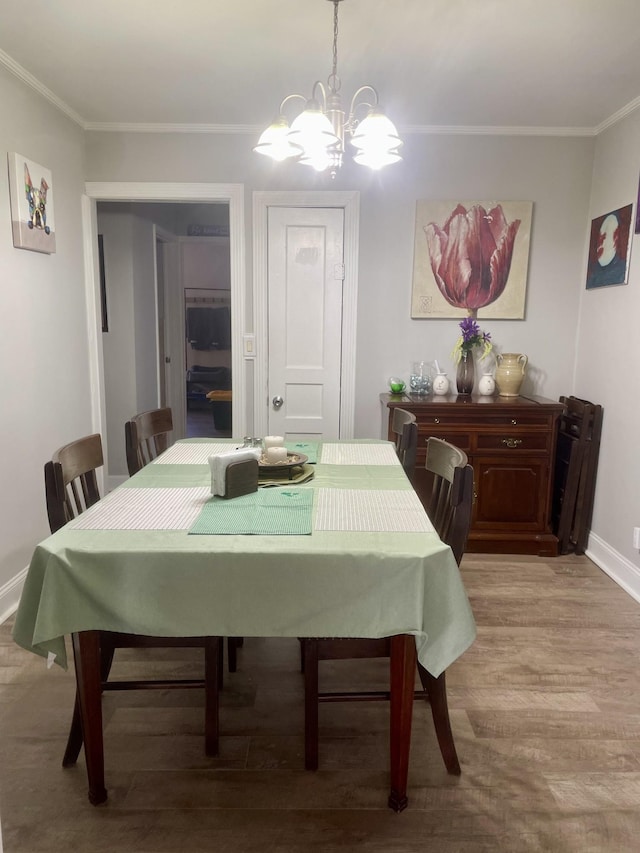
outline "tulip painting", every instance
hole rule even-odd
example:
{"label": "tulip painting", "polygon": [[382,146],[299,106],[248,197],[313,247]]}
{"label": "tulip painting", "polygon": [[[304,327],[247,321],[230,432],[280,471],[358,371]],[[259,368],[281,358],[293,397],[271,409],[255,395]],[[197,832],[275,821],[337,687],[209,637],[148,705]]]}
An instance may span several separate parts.
{"label": "tulip painting", "polygon": [[414,291],[412,305],[412,317],[454,317],[465,316],[477,318],[480,311],[483,318],[520,319],[524,316],[524,302],[532,204],[528,202],[509,202],[491,203],[419,202],[416,223],[416,241],[414,265]]}

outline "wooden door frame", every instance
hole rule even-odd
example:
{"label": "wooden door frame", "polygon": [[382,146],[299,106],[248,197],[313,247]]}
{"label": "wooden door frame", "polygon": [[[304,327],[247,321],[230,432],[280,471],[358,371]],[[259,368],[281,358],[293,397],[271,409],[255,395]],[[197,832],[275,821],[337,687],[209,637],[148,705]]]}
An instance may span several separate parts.
{"label": "wooden door frame", "polygon": [[[239,184],[179,183],[151,182],[87,182],[82,200],[83,243],[85,263],[85,285],[87,305],[88,340],[92,422],[94,431],[106,435],[106,424],[97,243],[97,201],[202,203],[226,201],[229,205],[231,281],[233,400],[232,405],[234,436],[243,436],[246,430],[246,391],[245,362],[243,351],[243,335],[246,312],[245,305],[246,297],[244,186]],[[171,317],[172,336],[184,337],[184,318]],[[184,346],[177,349],[182,363],[184,377]]]}
{"label": "wooden door frame", "polygon": [[253,296],[255,341],[254,352],[256,356],[254,390],[254,435],[265,435],[268,424],[268,207],[294,207],[341,208],[344,212],[344,253],[345,275],[343,286],[342,344],[340,411],[340,439],[353,438],[355,418],[356,340],[358,276],[359,193],[355,191],[253,192]]}

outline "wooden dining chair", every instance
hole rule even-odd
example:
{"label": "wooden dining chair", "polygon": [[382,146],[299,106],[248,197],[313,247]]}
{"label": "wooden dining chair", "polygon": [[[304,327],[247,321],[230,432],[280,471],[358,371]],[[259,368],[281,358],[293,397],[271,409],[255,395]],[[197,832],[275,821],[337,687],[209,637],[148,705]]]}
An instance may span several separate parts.
{"label": "wooden dining chair", "polygon": [[[428,515],[442,541],[450,546],[458,564],[463,556],[471,521],[473,494],[473,470],[464,452],[439,438],[429,438],[427,445],[426,468],[429,487]],[[318,705],[323,702],[377,700],[389,700],[390,691],[344,692],[319,692],[319,661],[326,660],[390,657],[391,639],[345,638],[307,638],[301,640],[305,690],[305,768],[318,769]],[[444,672],[436,679],[418,661],[418,670],[423,690],[416,693],[416,698],[425,698],[430,704],[435,731],[443,760],[448,773],[459,776],[461,772],[450,723]]]}
{"label": "wooden dining chair", "polygon": [[391,430],[395,438],[396,451],[407,476],[411,479],[415,468],[417,451],[418,431],[416,417],[413,413],[397,407],[393,411]]}
{"label": "wooden dining chair", "polygon": [[[218,704],[220,637],[156,637],[99,631],[102,691],[160,688],[205,688],[205,751],[207,755],[216,755],[218,750]],[[51,532],[54,533],[100,499],[96,472],[103,464],[102,442],[99,434],[93,434],[79,439],[60,448],[44,466],[46,505]],[[135,648],[140,647],[196,647],[204,649],[204,677],[199,679],[108,680],[115,650],[119,648]],[[76,691],[74,711],[63,762],[65,767],[75,764],[83,743],[79,699]]]}
{"label": "wooden dining chair", "polygon": [[[169,447],[173,425],[171,408],[167,407],[138,413],[125,423],[125,446],[128,471],[131,477]],[[243,637],[233,638],[229,637],[227,643],[228,670],[233,673],[237,671],[237,651],[243,644]],[[222,667],[220,664],[219,677],[219,687],[222,682]],[[224,643],[221,638],[221,647]],[[221,648],[221,661],[223,652]]]}
{"label": "wooden dining chair", "polygon": [[147,411],[137,414],[125,423],[125,436],[126,456],[129,475],[132,476],[169,447],[173,425],[171,408],[167,407]]}

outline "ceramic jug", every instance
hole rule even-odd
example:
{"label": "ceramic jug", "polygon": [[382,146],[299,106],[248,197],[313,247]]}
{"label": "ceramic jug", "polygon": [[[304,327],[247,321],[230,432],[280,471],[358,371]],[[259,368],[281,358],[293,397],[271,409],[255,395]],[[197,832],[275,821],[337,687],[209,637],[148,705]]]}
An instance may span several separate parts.
{"label": "ceramic jug", "polygon": [[521,385],[524,379],[528,358],[526,355],[517,353],[496,354],[497,366],[495,378],[498,389],[499,396],[514,397],[519,395]]}
{"label": "ceramic jug", "polygon": [[480,378],[478,385],[479,394],[483,396],[490,396],[494,394],[496,384],[493,375],[490,373],[484,373]]}
{"label": "ceramic jug", "polygon": [[439,372],[436,376],[433,381],[433,395],[446,395],[449,390],[449,381],[447,375],[443,372]]}

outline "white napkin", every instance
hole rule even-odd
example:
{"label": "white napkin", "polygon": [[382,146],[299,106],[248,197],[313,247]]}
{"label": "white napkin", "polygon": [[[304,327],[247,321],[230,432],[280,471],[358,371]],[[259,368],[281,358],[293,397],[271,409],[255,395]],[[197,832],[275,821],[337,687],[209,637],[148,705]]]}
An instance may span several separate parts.
{"label": "white napkin", "polygon": [[226,487],[226,470],[229,464],[249,460],[259,460],[262,454],[261,448],[244,448],[210,456],[208,460],[211,471],[211,491],[212,495],[224,496]]}

